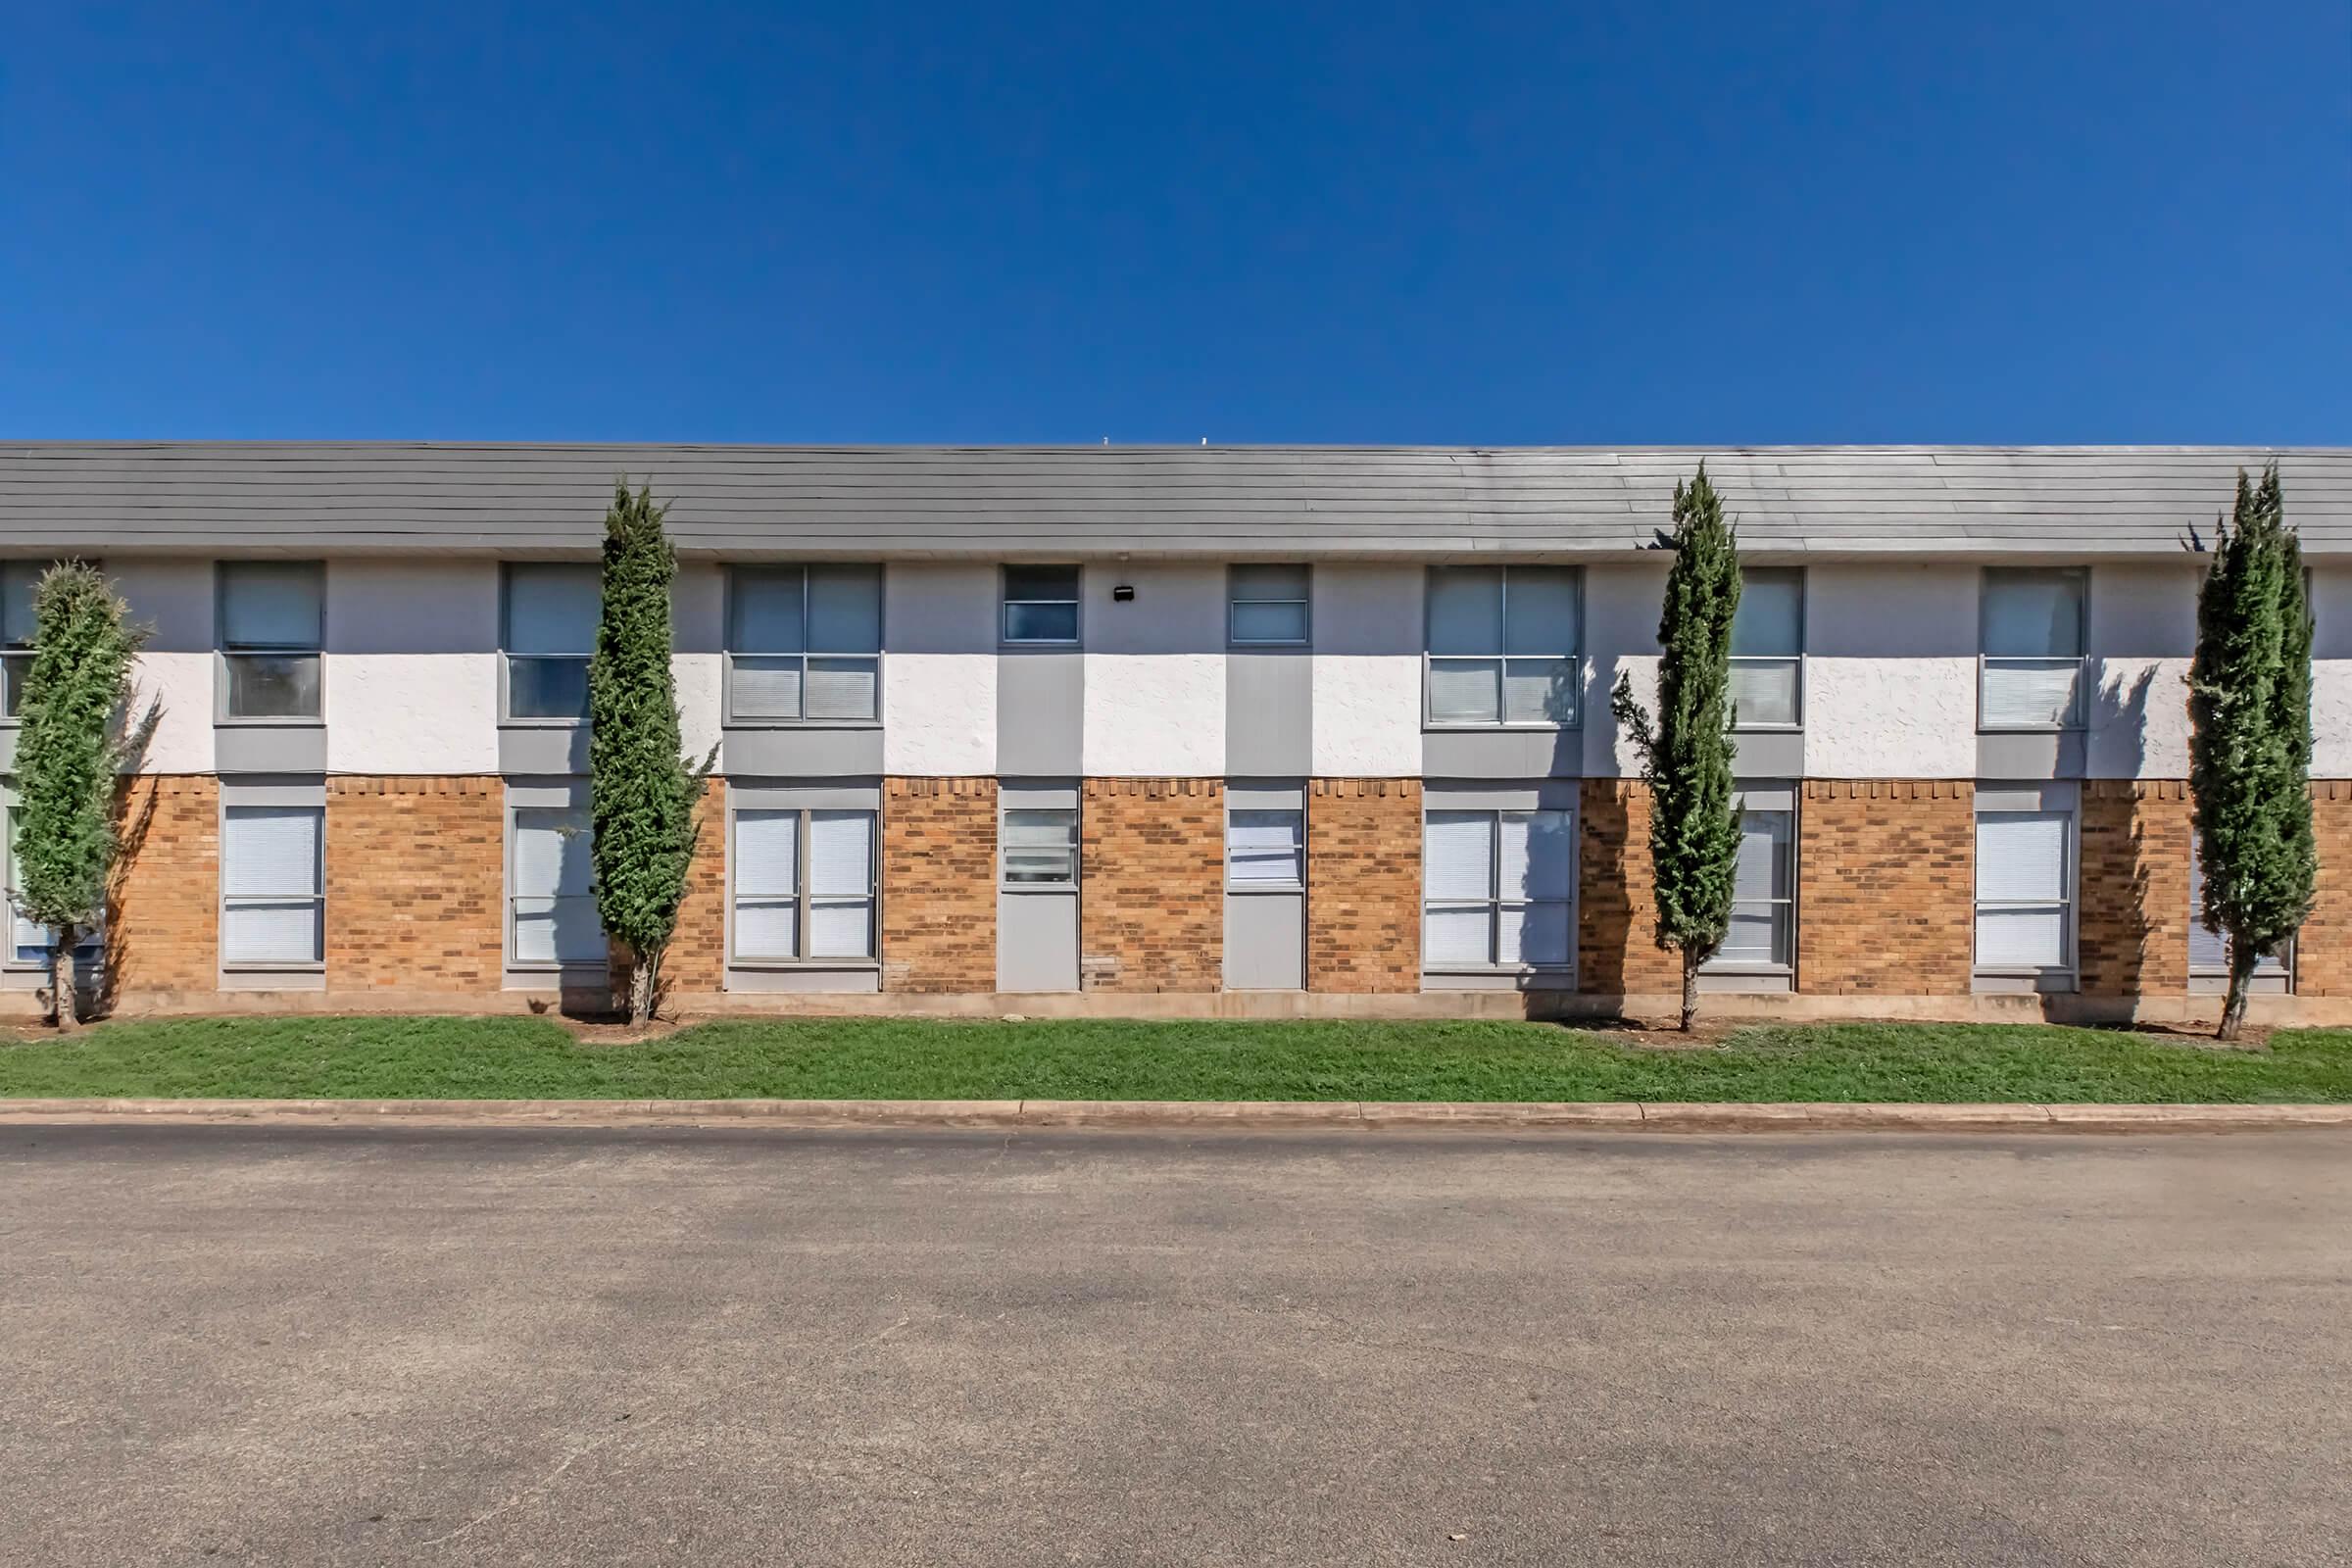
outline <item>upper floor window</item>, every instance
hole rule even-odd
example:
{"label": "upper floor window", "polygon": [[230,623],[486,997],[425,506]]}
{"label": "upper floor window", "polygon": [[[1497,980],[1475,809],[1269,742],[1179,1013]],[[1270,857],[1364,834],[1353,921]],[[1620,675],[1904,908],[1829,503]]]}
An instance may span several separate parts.
{"label": "upper floor window", "polygon": [[510,564],[505,567],[503,619],[506,700],[505,716],[514,719],[578,721],[587,716],[588,665],[595,644],[601,612],[601,574],[599,566],[585,564]]}
{"label": "upper floor window", "polygon": [[1006,565],[1003,573],[1003,638],[1006,643],[1075,645],[1079,640],[1079,599],[1080,569],[1074,565]]}
{"label": "upper floor window", "polygon": [[1990,730],[2077,729],[2082,723],[2082,670],[2084,649],[2086,573],[2078,568],[2041,569],[1988,568],[1983,576],[1981,727]]}
{"label": "upper floor window", "polygon": [[1302,564],[1236,564],[1230,570],[1229,639],[1237,645],[1304,646],[1309,636],[1308,594],[1309,568]]}
{"label": "upper floor window", "polygon": [[228,719],[318,719],[321,715],[320,651],[322,646],[323,568],[317,563],[238,562],[220,566],[220,646],[226,680],[221,713]]}
{"label": "upper floor window", "polygon": [[35,626],[34,600],[37,583],[45,568],[32,561],[13,561],[0,567],[0,716],[13,719],[20,715],[24,678],[30,666]]}
{"label": "upper floor window", "polygon": [[736,567],[730,574],[727,716],[730,723],[870,722],[879,720],[879,669],[882,641],[882,570],[875,564]]}
{"label": "upper floor window", "polygon": [[1427,594],[1428,648],[1426,716],[1431,725],[1567,725],[1577,723],[1582,580],[1576,568],[1536,566],[1439,566],[1430,569]]}
{"label": "upper floor window", "polygon": [[1803,576],[1801,568],[1748,568],[1743,570],[1740,598],[1732,632],[1729,687],[1737,728],[1792,728],[1801,723],[1801,679],[1803,645]]}

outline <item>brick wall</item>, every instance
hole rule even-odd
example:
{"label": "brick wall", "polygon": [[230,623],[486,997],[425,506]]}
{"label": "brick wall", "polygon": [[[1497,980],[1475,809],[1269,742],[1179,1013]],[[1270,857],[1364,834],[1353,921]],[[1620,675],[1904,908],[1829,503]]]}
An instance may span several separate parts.
{"label": "brick wall", "polygon": [[1415,779],[1317,779],[1309,781],[1307,800],[1307,988],[1312,991],[1343,993],[1413,992],[1419,989],[1422,784]]}
{"label": "brick wall", "polygon": [[2079,925],[2080,989],[2087,996],[2181,996],[2186,991],[2191,809],[2183,780],[2089,780],[2082,786]]}
{"label": "brick wall", "polygon": [[108,914],[107,962],[109,996],[174,990],[213,991],[218,985],[219,828],[219,781],[211,776],[143,775],[127,782],[122,797],[125,855],[119,866]]}
{"label": "brick wall", "polygon": [[1084,781],[1081,811],[1082,872],[1080,906],[1081,985],[1084,990],[1122,992],[1213,992],[1222,985],[1224,784],[1220,779],[1090,778]]}
{"label": "brick wall", "polygon": [[1865,995],[1957,995],[1969,992],[1973,958],[1974,783],[1966,780],[1806,780],[1800,808],[1797,947],[1797,989],[1810,993]]}
{"label": "brick wall", "polygon": [[995,778],[919,778],[892,777],[884,781],[881,872],[883,987],[890,991],[944,993],[993,992],[996,988],[998,786]]}
{"label": "brick wall", "polygon": [[1632,780],[1586,778],[1581,785],[1579,817],[1578,985],[1583,992],[1605,996],[1662,992],[1680,995],[1681,956],[1657,947],[1652,860],[1648,844],[1653,797],[1647,785]]}
{"label": "brick wall", "polygon": [[327,989],[494,992],[501,985],[503,960],[504,785],[498,777],[388,777],[333,776],[326,783],[324,946]]}
{"label": "brick wall", "polygon": [[2340,997],[2352,995],[2352,781],[2325,780],[2311,784],[2318,865],[2315,904],[2296,941],[2294,959],[2294,991],[2307,997]]}
{"label": "brick wall", "polygon": [[727,801],[725,780],[713,777],[705,781],[703,798],[697,811],[698,834],[689,866],[686,890],[670,945],[663,958],[662,985],[667,993],[713,993],[722,989],[725,963],[725,930]]}

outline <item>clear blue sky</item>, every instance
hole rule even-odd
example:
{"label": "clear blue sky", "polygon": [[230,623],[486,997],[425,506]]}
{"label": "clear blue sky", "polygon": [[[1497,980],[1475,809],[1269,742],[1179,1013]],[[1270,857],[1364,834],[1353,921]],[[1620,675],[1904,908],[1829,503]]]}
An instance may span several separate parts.
{"label": "clear blue sky", "polygon": [[0,56],[0,436],[1215,442],[2352,441],[2352,5],[2345,0],[1976,0],[1936,3],[1145,4],[504,6],[486,3],[49,5],[14,0]]}

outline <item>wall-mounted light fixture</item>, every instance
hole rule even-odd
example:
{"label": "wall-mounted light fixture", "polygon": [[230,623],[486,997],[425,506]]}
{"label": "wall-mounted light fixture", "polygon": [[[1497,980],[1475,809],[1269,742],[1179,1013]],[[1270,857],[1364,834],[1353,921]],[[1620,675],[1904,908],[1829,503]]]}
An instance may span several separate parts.
{"label": "wall-mounted light fixture", "polygon": [[1135,598],[1135,590],[1133,586],[1128,584],[1119,584],[1113,586],[1112,595],[1114,602],[1123,603],[1132,602]]}

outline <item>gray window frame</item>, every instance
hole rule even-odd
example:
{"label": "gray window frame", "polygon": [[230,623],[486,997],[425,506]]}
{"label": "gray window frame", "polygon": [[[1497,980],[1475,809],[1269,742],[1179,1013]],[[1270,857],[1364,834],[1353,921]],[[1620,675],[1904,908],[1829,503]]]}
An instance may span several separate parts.
{"label": "gray window frame", "polygon": [[[1724,958],[1719,951],[1701,965],[1702,974],[1787,978],[1793,976],[1797,937],[1801,821],[1797,791],[1792,785],[1777,783],[1746,787],[1740,791],[1740,813],[1779,814],[1788,818],[1788,831],[1785,846],[1788,896],[1763,900],[1733,900],[1733,909],[1755,905],[1774,906],[1787,911],[1779,933],[1788,950],[1770,961]],[[1749,796],[1761,797],[1759,804],[1749,805]]]}
{"label": "gray window frame", "polygon": [[[997,851],[997,878],[999,892],[1019,895],[1075,894],[1083,878],[1083,808],[1077,805],[1003,804],[1001,796]],[[1016,812],[1054,812],[1066,815],[1069,821],[1069,876],[1065,880],[1013,882],[1006,875],[1009,817]]]}
{"label": "gray window frame", "polygon": [[[2088,565],[2029,566],[2000,565],[1980,567],[1979,580],[1976,719],[1980,734],[2063,734],[2086,730],[2092,577]],[[2079,653],[2071,661],[2077,666],[2072,709],[2069,717],[2056,724],[1989,724],[1985,718],[1985,670],[1992,667],[2060,667],[2069,662],[2065,657],[2034,658],[2015,656],[1989,656],[1984,652],[1988,625],[1991,582],[1996,576],[2068,576],[2078,583]]]}
{"label": "gray window frame", "polygon": [[[0,728],[14,728],[20,726],[23,685],[33,656],[33,646],[28,629],[24,641],[0,641]],[[0,575],[30,574],[34,585],[56,563],[45,562],[37,558],[13,558],[0,563]],[[0,602],[5,602],[7,592],[5,583],[0,583]]]}
{"label": "gray window frame", "polygon": [[[883,922],[881,876],[881,811],[875,806],[769,805],[739,805],[730,799],[726,823],[725,934],[727,968],[751,971],[879,970]],[[867,816],[869,884],[864,900],[868,908],[868,954],[861,956],[814,956],[807,954],[815,896],[810,893],[810,819],[815,812],[855,812]],[[736,852],[737,826],[745,811],[795,816],[795,857],[796,956],[749,956],[739,951],[737,932],[738,894],[735,877],[741,861]]]}
{"label": "gray window frame", "polygon": [[[721,722],[727,728],[779,729],[878,729],[885,722],[889,633],[887,614],[887,565],[878,562],[827,561],[803,563],[740,563],[727,565],[722,586],[723,606]],[[797,572],[801,583],[803,643],[812,645],[813,571],[828,567],[857,568],[874,573],[876,647],[872,654],[830,652],[807,646],[798,654],[763,654],[738,649],[738,582],[746,576],[777,576]],[[874,660],[874,711],[871,717],[807,717],[809,662],[813,660],[868,658]],[[738,715],[734,707],[735,666],[738,654],[747,659],[801,661],[801,716],[796,718]]]}
{"label": "gray window frame", "polygon": [[[216,915],[220,951],[219,967],[222,974],[323,974],[327,942],[324,914],[328,884],[326,860],[330,852],[325,802],[308,800],[309,790],[288,791],[283,799],[271,798],[270,790],[248,791],[248,798],[233,799],[224,791],[218,809],[218,850]],[[247,809],[315,811],[319,818],[318,851],[315,867],[317,893],[308,896],[318,911],[318,957],[308,960],[278,959],[229,959],[226,954],[226,930],[232,896],[226,892],[230,813]],[[237,896],[256,904],[288,905],[299,901],[292,895]]]}
{"label": "gray window frame", "polygon": [[[1225,892],[1241,896],[1267,895],[1298,896],[1306,891],[1307,865],[1306,813],[1303,805],[1273,806],[1245,804],[1236,806],[1229,801],[1224,813],[1225,838],[1222,847],[1225,862]],[[1298,829],[1297,878],[1287,882],[1240,882],[1233,878],[1232,833],[1234,816],[1241,812],[1279,812],[1295,817]]]}
{"label": "gray window frame", "polygon": [[[15,814],[19,805],[13,780],[0,785],[0,904],[5,904],[7,915],[12,922],[17,916],[15,897],[18,863],[14,848]],[[99,926],[86,934],[75,947],[76,960],[84,979],[95,974],[103,963],[106,947],[104,919]],[[0,969],[24,973],[46,973],[49,966],[46,958],[25,961],[17,957],[12,924],[8,944],[0,953]]]}
{"label": "gray window frame", "polygon": [[[329,701],[329,671],[323,657],[329,633],[325,561],[259,559],[214,562],[214,616],[215,724],[220,726],[313,729],[326,724]],[[317,583],[318,632],[313,646],[277,645],[229,648],[226,632],[226,603],[229,576],[240,566],[306,566]],[[318,711],[310,715],[236,715],[230,711],[229,659],[248,655],[265,656],[272,654],[307,655],[318,661]]]}
{"label": "gray window frame", "polygon": [[[999,611],[997,625],[1000,647],[1015,649],[1083,649],[1086,628],[1085,570],[1083,563],[1061,562],[1001,563],[998,569]],[[1010,612],[1014,605],[1058,605],[1065,603],[1073,605],[1074,633],[1070,638],[1017,638],[1010,635]],[[1009,594],[1009,571],[1017,567],[1023,569],[1066,569],[1074,575],[1072,595],[1069,600],[1010,599]]]}
{"label": "gray window frame", "polygon": [[[1421,817],[1423,832],[1421,884],[1419,898],[1417,943],[1421,947],[1420,965],[1423,973],[1499,975],[1575,974],[1579,964],[1581,899],[1582,806],[1544,804],[1501,806],[1448,801],[1442,795],[1425,793]],[[1569,847],[1567,890],[1562,899],[1508,899],[1501,896],[1499,823],[1504,815],[1558,814],[1566,819]],[[1484,815],[1494,821],[1489,844],[1489,894],[1484,900],[1435,900],[1429,895],[1427,848],[1429,817],[1438,814]],[[1561,903],[1565,908],[1566,956],[1560,960],[1503,962],[1498,959],[1500,919],[1503,908]],[[1449,908],[1483,907],[1488,913],[1488,960],[1483,964],[1454,959],[1434,962],[1426,947],[1428,911],[1440,906]]]}
{"label": "gray window frame", "polygon": [[519,894],[514,862],[519,843],[517,817],[523,812],[551,812],[588,816],[588,806],[583,789],[576,800],[562,804],[540,801],[517,801],[511,785],[505,804],[504,888],[506,910],[504,925],[504,965],[509,972],[559,974],[567,971],[609,966],[609,936],[605,956],[564,960],[560,955],[554,960],[522,959],[515,942],[517,904],[525,895]]}
{"label": "gray window frame", "polygon": [[590,655],[515,655],[511,652],[512,605],[512,584],[515,567],[556,566],[586,566],[591,572],[599,569],[595,564],[567,562],[500,562],[499,649],[499,722],[502,726],[561,729],[577,729],[589,722],[585,710],[577,716],[522,716],[514,714],[512,702],[511,663],[517,658],[533,662],[575,661],[585,665],[592,656],[597,629],[590,628]]}
{"label": "gray window frame", "polygon": [[1730,664],[1777,665],[1793,662],[1795,673],[1794,717],[1787,723],[1762,723],[1740,720],[1735,724],[1734,733],[1788,733],[1801,731],[1805,725],[1809,599],[1808,571],[1804,566],[1742,566],[1742,582],[1753,576],[1790,577],[1797,586],[1797,646],[1794,655],[1730,655]]}
{"label": "gray window frame", "polygon": [[[2059,981],[2058,991],[2078,990],[2081,975],[2080,923],[2082,906],[2081,841],[2082,809],[2080,792],[2059,793],[2055,785],[2028,784],[1980,784],[1972,812],[1971,862],[1971,973],[1979,979]],[[1984,963],[1981,952],[1981,916],[1985,908],[2043,908],[2049,901],[2001,901],[1989,906],[1975,893],[1976,866],[1981,855],[1982,821],[1987,815],[2058,815],[2065,818],[2065,839],[2061,860],[2064,876],[2061,930],[2064,945],[2061,964],[2050,966]],[[2031,794],[2038,796],[2033,806],[2002,804]]]}
{"label": "gray window frame", "polygon": [[[1585,662],[1582,645],[1587,639],[1587,570],[1579,564],[1452,562],[1428,564],[1424,569],[1424,626],[1421,657],[1422,727],[1428,731],[1486,733],[1500,730],[1558,732],[1581,729],[1585,715],[1583,681]],[[1431,670],[1434,660],[1492,660],[1496,662],[1498,683],[1507,682],[1509,662],[1565,659],[1569,665],[1569,689],[1573,693],[1574,712],[1566,719],[1511,720],[1505,716],[1504,686],[1497,684],[1497,718],[1490,721],[1435,718],[1431,695]],[[1438,570],[1464,567],[1500,570],[1501,588],[1494,654],[1433,654],[1429,648],[1429,609]],[[1578,646],[1559,654],[1507,654],[1511,572],[1526,569],[1568,572],[1574,583]]]}
{"label": "gray window frame", "polygon": [[[1295,649],[1311,647],[1313,626],[1312,601],[1313,567],[1311,563],[1299,562],[1229,563],[1227,569],[1227,634],[1229,647],[1241,649]],[[1302,634],[1296,638],[1250,638],[1240,635],[1238,628],[1238,608],[1244,604],[1297,604],[1301,612]],[[1293,599],[1242,598],[1238,591],[1241,573],[1255,567],[1269,567],[1298,570],[1304,575],[1299,597]]]}

